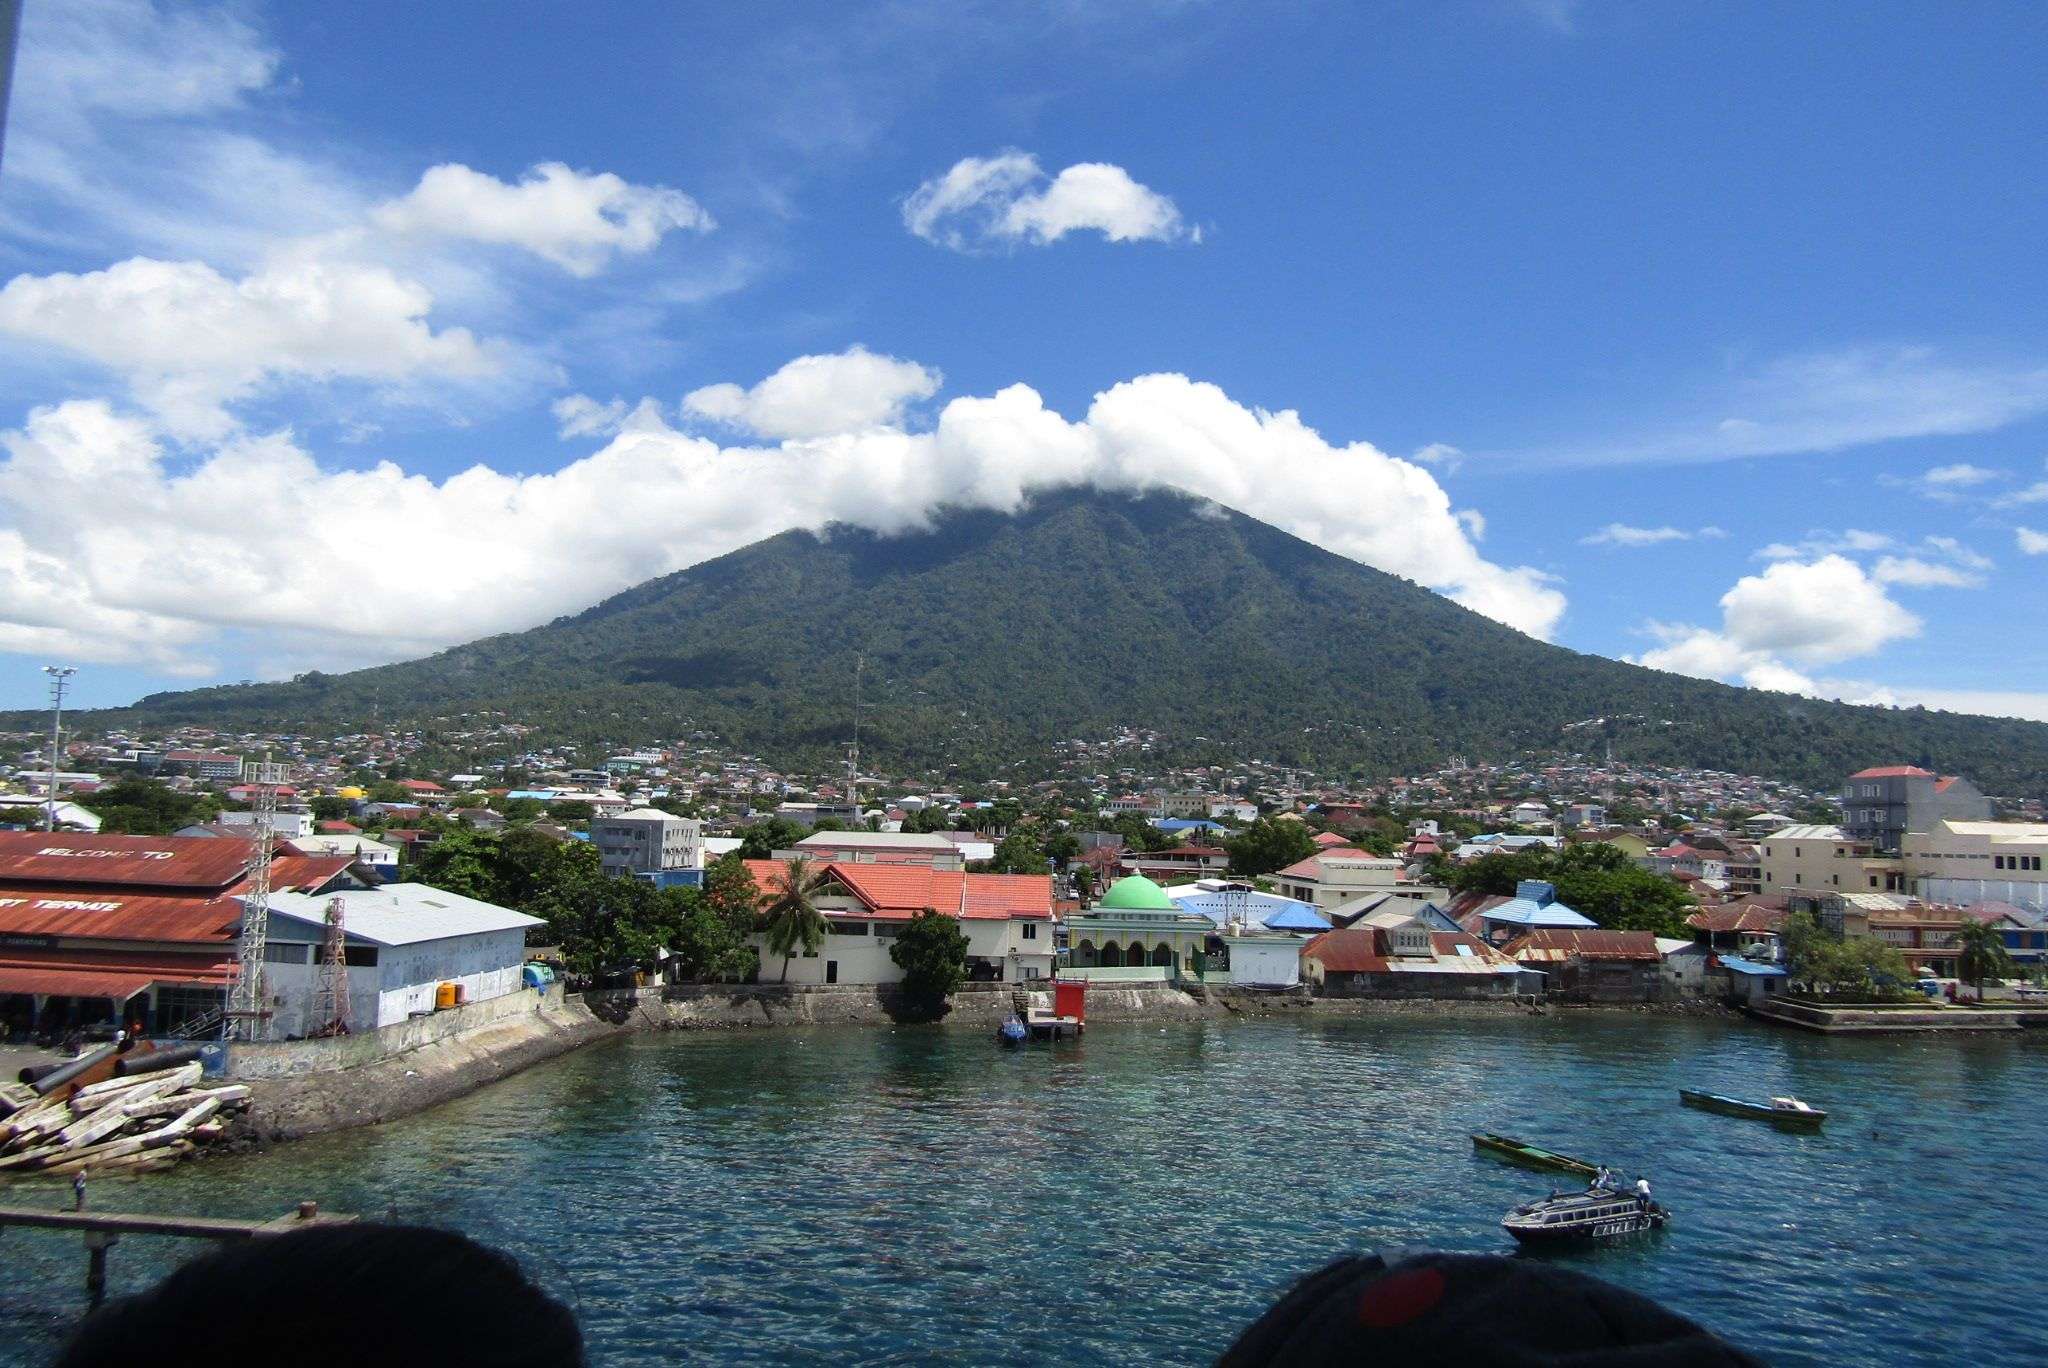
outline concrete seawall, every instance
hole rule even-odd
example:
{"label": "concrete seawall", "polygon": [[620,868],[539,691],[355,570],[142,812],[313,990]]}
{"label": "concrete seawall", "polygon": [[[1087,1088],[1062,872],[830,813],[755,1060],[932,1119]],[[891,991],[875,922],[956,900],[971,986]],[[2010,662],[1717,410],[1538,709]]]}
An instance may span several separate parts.
{"label": "concrete seawall", "polygon": [[[280,1141],[392,1120],[433,1107],[587,1044],[633,1032],[901,1024],[914,1019],[900,994],[886,987],[760,985],[689,985],[573,994],[525,992],[350,1038],[235,1047],[230,1070],[254,1088],[253,1105],[240,1131],[250,1141]],[[1087,994],[1089,1024],[1307,1016],[1524,1015],[1530,1009],[1512,1001],[1319,999],[1302,990],[1283,992],[1143,983],[1093,985]],[[992,1031],[1011,1009],[1012,984],[969,984],[951,1000],[945,1018],[924,1028]]]}

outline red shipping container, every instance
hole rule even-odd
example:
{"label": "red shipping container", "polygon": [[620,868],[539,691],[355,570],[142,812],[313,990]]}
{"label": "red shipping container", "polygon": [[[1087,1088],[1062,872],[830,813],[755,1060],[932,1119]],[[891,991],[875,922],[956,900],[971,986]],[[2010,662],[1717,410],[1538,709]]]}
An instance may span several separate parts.
{"label": "red shipping container", "polygon": [[1085,1020],[1085,993],[1087,985],[1084,980],[1058,980],[1054,987],[1054,1011],[1057,1016],[1074,1018],[1078,1020]]}

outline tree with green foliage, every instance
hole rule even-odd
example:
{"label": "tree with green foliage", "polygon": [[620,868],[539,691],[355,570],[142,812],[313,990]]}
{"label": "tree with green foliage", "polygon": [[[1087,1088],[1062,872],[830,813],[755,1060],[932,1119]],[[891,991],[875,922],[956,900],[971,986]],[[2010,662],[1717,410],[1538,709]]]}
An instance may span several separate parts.
{"label": "tree with green foliage", "polygon": [[773,876],[767,893],[771,899],[761,918],[761,926],[769,951],[784,958],[781,981],[786,982],[789,966],[799,949],[806,954],[816,954],[828,932],[827,922],[811,900],[829,877],[829,871],[815,866],[809,857],[797,856],[783,863]]}
{"label": "tree with green foliage", "polygon": [[1009,874],[1045,874],[1048,862],[1038,828],[1033,824],[1027,823],[1016,828],[998,842],[992,859],[986,863],[989,872]]}
{"label": "tree with green foliage", "polygon": [[742,841],[738,853],[745,859],[760,860],[771,859],[775,850],[791,848],[807,834],[806,829],[794,820],[780,816],[771,816],[756,823],[740,829],[738,833]]}
{"label": "tree with green foliage", "polygon": [[677,890],[659,890],[642,879],[609,877],[601,871],[595,849],[579,842],[563,848],[588,854],[565,854],[548,886],[537,897],[531,911],[548,922],[548,937],[559,948],[565,964],[573,974],[602,978],[619,976],[653,965],[659,947],[673,943],[686,910]]}
{"label": "tree with green foliage", "polygon": [[1586,842],[1557,851],[1541,846],[1514,853],[1491,854],[1462,864],[1433,866],[1448,876],[1448,885],[1456,891],[1511,896],[1524,879],[1552,883],[1559,901],[1594,920],[1601,928],[1615,930],[1647,930],[1661,936],[1681,938],[1687,935],[1683,919],[1695,906],[1692,896],[1675,880],[1640,869],[1619,848],[1599,842]]}
{"label": "tree with green foliage", "polygon": [[902,991],[921,1013],[936,1016],[943,1010],[946,999],[966,981],[968,938],[953,918],[926,907],[894,938],[889,957],[903,972]]}
{"label": "tree with green foliage", "polygon": [[1127,812],[1118,814],[1108,822],[1106,829],[1119,835],[1128,849],[1140,852],[1154,852],[1170,848],[1177,844],[1175,839],[1157,828],[1142,815]]}
{"label": "tree with green foliage", "polygon": [[456,828],[414,854],[410,873],[413,879],[461,896],[492,902],[499,901],[504,890],[500,869],[502,852],[499,840],[466,828]]}
{"label": "tree with green foliage", "polygon": [[952,829],[949,816],[943,809],[932,804],[906,814],[901,828],[903,832],[917,834],[932,834]]}
{"label": "tree with green foliage", "polygon": [[219,799],[207,793],[181,793],[157,781],[139,777],[125,777],[91,794],[78,796],[74,801],[101,818],[101,832],[111,834],[166,835],[183,827],[212,820],[220,810]]}
{"label": "tree with green foliage", "polygon": [[393,779],[379,779],[369,787],[368,795],[371,801],[379,803],[413,803],[417,801],[411,792]]}
{"label": "tree with green foliage", "polygon": [[549,803],[547,807],[547,814],[551,819],[565,824],[586,823],[594,817],[595,811],[591,803],[581,800],[567,800]]}
{"label": "tree with green foliage", "polygon": [[352,809],[349,800],[333,795],[315,795],[309,801],[309,807],[316,821],[346,821]]}
{"label": "tree with green foliage", "polygon": [[1232,871],[1247,878],[1272,873],[1313,855],[1317,848],[1314,837],[1303,822],[1262,817],[1252,823],[1241,833],[1225,841]]}
{"label": "tree with green foliage", "polygon": [[1911,968],[1897,948],[1872,936],[1838,936],[1821,927],[1809,912],[1789,913],[1780,929],[1790,978],[1823,992],[1857,994],[1896,988],[1912,980]]}
{"label": "tree with green foliage", "polygon": [[1982,1001],[1984,984],[1987,979],[2009,977],[2016,971],[2000,932],[1990,924],[1967,917],[1958,928],[1955,939],[1958,947],[1958,975],[1974,987],[1978,1000]]}

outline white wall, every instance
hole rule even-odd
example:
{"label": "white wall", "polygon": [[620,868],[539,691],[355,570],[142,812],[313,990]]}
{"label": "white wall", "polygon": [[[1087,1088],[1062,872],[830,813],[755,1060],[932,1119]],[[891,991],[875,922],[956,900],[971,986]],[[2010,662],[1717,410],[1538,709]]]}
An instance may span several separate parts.
{"label": "white wall", "polygon": [[1228,940],[1231,984],[1241,986],[1292,987],[1300,982],[1300,952],[1302,943],[1294,940],[1273,941],[1232,938]]}

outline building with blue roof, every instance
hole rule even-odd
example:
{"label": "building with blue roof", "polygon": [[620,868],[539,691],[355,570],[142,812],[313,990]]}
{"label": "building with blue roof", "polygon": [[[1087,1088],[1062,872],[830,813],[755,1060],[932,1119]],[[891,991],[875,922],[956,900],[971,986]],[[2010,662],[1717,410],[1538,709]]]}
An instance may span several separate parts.
{"label": "building with blue roof", "polygon": [[1488,942],[1497,943],[1531,931],[1546,929],[1596,929],[1596,922],[1557,900],[1555,887],[1547,881],[1525,880],[1519,881],[1514,898],[1483,910],[1480,914]]}
{"label": "building with blue roof", "polygon": [[1306,902],[1258,890],[1238,881],[1207,879],[1167,889],[1166,893],[1183,911],[1200,912],[1220,928],[1234,921],[1243,921],[1248,927],[1270,931],[1315,934],[1330,930],[1333,925]]}
{"label": "building with blue roof", "polygon": [[1730,997],[1746,1003],[1754,1003],[1783,990],[1790,976],[1784,966],[1765,963],[1720,953],[1717,957],[1717,967],[1727,973]]}

